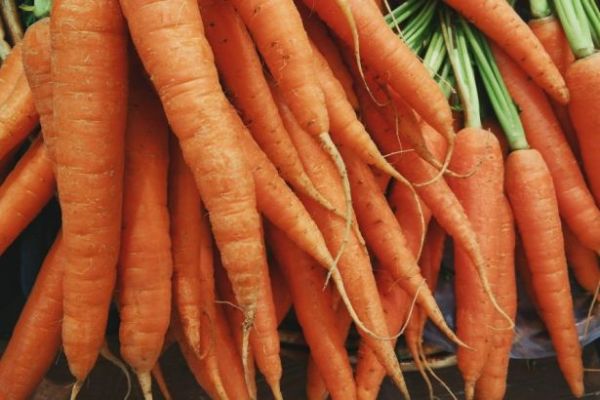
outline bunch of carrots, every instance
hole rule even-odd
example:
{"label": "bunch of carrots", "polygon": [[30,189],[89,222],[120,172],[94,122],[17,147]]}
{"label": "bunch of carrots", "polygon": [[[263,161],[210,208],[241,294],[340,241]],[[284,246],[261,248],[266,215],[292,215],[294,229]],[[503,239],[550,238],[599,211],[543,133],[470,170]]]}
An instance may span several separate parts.
{"label": "bunch of carrots", "polygon": [[[600,12],[594,0],[529,0],[531,19],[526,23],[507,0],[406,0],[396,5],[370,0],[97,0],[56,0],[24,7],[38,19],[22,36],[10,34],[14,47],[5,53],[0,73],[0,251],[5,251],[55,194],[61,207],[61,229],[45,261],[0,363],[0,400],[26,399],[35,389],[62,348],[75,378],[71,397],[75,399],[100,354],[116,361],[104,343],[110,304],[118,307],[120,355],[135,374],[146,399],[151,399],[153,381],[170,397],[157,362],[165,349],[176,342],[200,386],[214,399],[257,399],[255,375],[260,370],[276,399],[282,399],[279,324],[293,307],[310,351],[306,390],[309,399],[376,399],[383,379],[389,375],[405,399],[410,397],[394,348],[401,334],[434,397],[430,376],[437,378],[425,355],[422,336],[428,319],[455,344],[467,399],[503,399],[517,308],[517,271],[549,332],[564,376],[575,397],[585,394],[581,350],[573,312],[568,265],[578,283],[591,294],[590,315],[600,288],[600,145],[596,133],[600,120]],[[456,332],[448,326],[434,298],[446,237],[451,237],[455,256]],[[361,336],[357,364],[351,366],[345,342],[352,324]]]}

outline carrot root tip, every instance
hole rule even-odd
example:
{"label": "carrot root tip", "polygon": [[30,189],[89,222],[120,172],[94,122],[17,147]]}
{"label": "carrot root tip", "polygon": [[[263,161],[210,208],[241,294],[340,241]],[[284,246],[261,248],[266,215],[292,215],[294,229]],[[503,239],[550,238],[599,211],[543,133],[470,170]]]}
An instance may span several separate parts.
{"label": "carrot root tip", "polygon": [[137,375],[138,381],[142,390],[142,395],[143,393],[144,400],[151,400],[153,399],[152,390],[152,378],[150,373],[148,372],[138,372]]}
{"label": "carrot root tip", "polygon": [[77,397],[83,385],[83,381],[76,381],[73,386],[70,397],[70,400],[75,400]]}

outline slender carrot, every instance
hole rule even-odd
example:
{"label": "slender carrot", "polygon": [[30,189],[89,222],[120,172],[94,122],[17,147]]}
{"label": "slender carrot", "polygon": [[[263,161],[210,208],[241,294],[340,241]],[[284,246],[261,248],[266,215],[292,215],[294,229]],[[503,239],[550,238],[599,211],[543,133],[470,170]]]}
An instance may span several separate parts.
{"label": "slender carrot", "polygon": [[279,326],[293,306],[290,292],[285,279],[281,272],[280,267],[273,262],[270,262],[269,273],[271,284],[271,290],[275,307],[278,325]]}
{"label": "slender carrot", "polygon": [[281,231],[271,228],[268,232],[268,237],[282,272],[290,289],[297,317],[311,351],[312,358],[326,384],[327,389],[335,399],[356,399],[356,389],[347,352],[343,345],[338,339],[335,316],[328,297],[322,288],[325,277],[324,271],[309,257],[290,242]]}
{"label": "slender carrot", "polygon": [[2,227],[0,234],[0,253],[4,252],[8,247],[28,225],[54,195],[56,184],[52,170],[52,165],[40,136],[38,137],[10,173],[0,187],[0,223]]}
{"label": "slender carrot", "polygon": [[506,166],[506,187],[524,247],[531,274],[532,285],[539,303],[541,316],[549,331],[558,359],[559,366],[565,377],[575,397],[580,397],[584,394],[581,349],[576,331],[564,249],[564,242],[558,212],[558,206],[551,176],[540,153],[535,150],[518,150],[510,154]]}
{"label": "slender carrot", "polygon": [[558,102],[565,105],[569,100],[569,91],[562,76],[550,57],[534,34],[506,0],[443,0],[448,4],[461,13],[499,46],[526,71],[528,75]]}
{"label": "slender carrot", "polygon": [[62,281],[64,262],[64,249],[59,233],[58,237],[45,259],[25,306],[14,329],[10,340],[0,360],[0,398],[8,400],[29,398],[35,390],[54,361],[59,350],[61,342],[60,332],[62,315]]}
{"label": "slender carrot", "polygon": [[5,102],[0,105],[0,158],[4,157],[12,150],[22,143],[35,127],[38,123],[39,119],[37,112],[35,108],[32,94],[25,75],[22,71],[15,80],[16,82]]}
{"label": "slender carrot", "polygon": [[594,251],[587,248],[580,242],[567,226],[563,226],[563,230],[565,241],[565,249],[567,260],[576,280],[584,289],[590,293],[594,293],[600,279],[600,267],[596,253]]}
{"label": "slender carrot", "polygon": [[243,120],[256,141],[278,169],[283,178],[291,184],[296,190],[309,196],[322,203],[327,208],[332,208],[316,190],[306,174],[298,155],[286,132],[264,75],[262,65],[251,38],[239,16],[229,2],[222,0],[201,0],[199,3],[202,16],[207,26],[206,36],[214,52],[216,64],[234,104],[241,113]]}
{"label": "slender carrot", "polygon": [[2,64],[0,68],[0,104],[5,102],[11,93],[18,78],[23,71],[22,52],[22,44],[18,44],[14,46],[6,59]]}
{"label": "slender carrot", "polygon": [[173,269],[169,228],[169,214],[167,206],[167,182],[169,159],[168,139],[169,135],[168,127],[160,102],[138,68],[132,67],[125,147],[125,167],[123,201],[123,223],[118,272],[118,296],[120,319],[119,335],[121,355],[137,374],[145,398],[151,398],[151,371],[160,356],[171,313],[171,278]]}
{"label": "slender carrot", "polygon": [[[406,45],[387,26],[379,10],[371,0],[350,0],[349,2],[356,22],[360,44],[361,55],[367,65],[376,70],[378,76],[404,97],[407,103],[420,115],[441,133],[448,137],[453,136],[452,119],[450,108],[442,92],[430,76],[428,71]],[[349,46],[353,46],[353,39],[351,30],[346,20],[341,14],[335,2],[307,0],[302,0],[310,9],[314,9],[333,31]]]}
{"label": "slender carrot", "polygon": [[540,89],[528,79],[524,72],[499,49],[493,46],[493,52],[505,83],[520,110],[520,115],[528,140],[534,148],[540,152],[549,169],[552,176],[561,215],[572,231],[585,246],[600,253],[600,211],[596,205],[593,197],[588,189],[575,157],[571,151],[550,104]]}

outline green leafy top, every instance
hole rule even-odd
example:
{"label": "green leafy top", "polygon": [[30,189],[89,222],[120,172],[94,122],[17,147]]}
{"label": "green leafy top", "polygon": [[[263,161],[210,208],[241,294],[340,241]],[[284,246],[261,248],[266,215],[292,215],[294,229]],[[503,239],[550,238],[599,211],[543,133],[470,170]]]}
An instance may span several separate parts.
{"label": "green leafy top", "polygon": [[21,18],[23,23],[25,27],[28,27],[34,23],[38,20],[48,16],[50,12],[52,5],[52,0],[19,0],[19,8],[21,12]]}

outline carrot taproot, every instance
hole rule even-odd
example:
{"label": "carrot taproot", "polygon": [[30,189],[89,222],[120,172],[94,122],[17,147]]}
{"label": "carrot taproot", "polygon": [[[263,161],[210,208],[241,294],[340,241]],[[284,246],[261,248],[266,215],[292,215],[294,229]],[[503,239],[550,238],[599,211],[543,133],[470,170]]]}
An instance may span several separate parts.
{"label": "carrot taproot", "polygon": [[[430,76],[428,71],[408,47],[385,23],[377,6],[370,0],[350,0],[349,3],[356,22],[360,44],[361,55],[365,63],[375,70],[380,77],[400,94],[404,96],[407,103],[421,116],[440,132],[449,137],[453,135],[452,118],[450,108],[441,90]],[[335,2],[303,0],[310,10],[314,9],[332,30],[349,46],[353,46],[353,36],[350,27]]]}
{"label": "carrot taproot", "polygon": [[557,355],[559,366],[574,396],[581,397],[584,392],[581,349],[576,330],[564,248],[564,243],[558,210],[558,206],[552,178],[541,154],[535,150],[517,150],[510,154],[506,163],[506,188],[517,226],[521,236],[531,276],[532,287],[539,305],[540,314],[549,332]]}
{"label": "carrot taproot", "polygon": [[596,253],[583,245],[568,227],[563,225],[563,230],[565,242],[565,250],[568,263],[576,280],[584,289],[590,293],[594,293],[600,279],[600,267]]}
{"label": "carrot taproot", "polygon": [[158,360],[163,346],[164,337],[170,322],[171,306],[171,279],[173,270],[167,201],[167,183],[169,159],[169,135],[168,126],[159,100],[141,74],[138,68],[132,67],[129,99],[127,128],[125,138],[125,165],[123,203],[123,224],[118,271],[118,297],[120,320],[119,334],[121,355],[133,369],[139,378],[145,398],[151,398],[151,371]]}
{"label": "carrot taproot", "polygon": [[278,325],[284,320],[288,313],[292,308],[292,300],[290,292],[285,279],[279,267],[271,260],[269,267],[269,273],[271,284],[271,290],[273,297]]}
{"label": "carrot taproot", "polygon": [[231,0],[232,3],[246,24],[271,73],[300,125],[310,133],[316,136],[329,132],[329,122],[325,102],[324,94],[315,76],[311,48],[299,14],[292,0],[285,0],[276,2],[261,0]]}
{"label": "carrot taproot", "polygon": [[284,233],[271,226],[268,230],[269,242],[283,274],[290,289],[297,317],[311,351],[311,355],[326,385],[327,389],[335,399],[356,399],[356,389],[347,352],[342,341],[338,340],[335,316],[328,297],[322,289],[325,278],[325,271],[285,237]]}
{"label": "carrot taproot", "polygon": [[[63,343],[70,369],[78,382],[74,388],[75,393],[92,368],[103,342],[109,307],[116,278],[116,267],[119,254],[124,156],[124,144],[127,104],[127,40],[124,22],[118,2],[113,0],[92,3],[79,0],[54,1],[50,28],[52,48],[51,76],[54,101],[53,126],[58,135],[56,145],[56,176],[62,215],[63,239],[65,250],[65,267],[63,283],[64,296]],[[84,51],[83,48],[94,48],[93,52]],[[82,95],[87,101],[82,105]]]}
{"label": "carrot taproot", "polygon": [[10,340],[0,360],[0,398],[8,400],[27,399],[35,390],[53,363],[59,350],[61,342],[61,321],[63,313],[62,300],[62,281],[64,264],[64,248],[60,234],[46,257],[38,275],[36,281],[14,329]]}
{"label": "carrot taproot", "polygon": [[34,104],[32,93],[25,75],[22,71],[15,80],[16,82],[5,102],[0,105],[0,158],[4,158],[7,154],[21,144],[37,125],[39,121],[39,117]]}
{"label": "carrot taproot", "polygon": [[[409,396],[402,373],[390,342],[381,339],[389,336],[383,310],[377,294],[377,289],[368,255],[353,231],[346,243],[346,250],[340,255],[338,269],[348,295],[348,301],[343,301],[350,313],[352,309],[356,314],[352,320],[360,320],[371,332],[367,332],[361,327],[359,331],[367,344],[374,352],[388,374],[401,391],[405,399]],[[288,129],[293,142],[298,149],[308,174],[317,186],[318,190],[326,196],[334,205],[343,209],[341,183],[333,165],[324,152],[320,149],[319,144],[301,129]],[[334,218],[325,211],[317,207],[307,198],[304,203],[322,231],[331,251],[336,251],[344,242],[345,222],[340,218]]]}
{"label": "carrot taproot", "polygon": [[45,18],[33,24],[27,31],[22,43],[23,48],[22,53],[22,57],[24,68],[33,96],[34,103],[39,116],[42,133],[44,140],[44,144],[48,150],[48,155],[51,161],[55,161],[54,147],[56,136],[53,131],[53,104],[51,70],[51,52],[50,29],[50,22],[49,18]]}
{"label": "carrot taproot", "polygon": [[18,44],[14,46],[6,59],[2,64],[0,68],[0,104],[5,102],[11,93],[18,78],[23,71],[22,50],[22,44]]}
{"label": "carrot taproot", "polygon": [[[499,303],[512,318],[516,318],[517,304],[517,292],[515,276],[515,231],[514,220],[508,199],[504,198],[501,207],[501,229],[499,234],[498,251],[495,256],[497,271],[496,279],[492,284]],[[475,387],[475,399],[501,400],[505,397],[508,369],[512,344],[515,333],[511,330],[502,329],[505,325],[505,320],[497,315],[492,321],[492,325],[496,330],[493,335],[491,347],[483,369]]]}
{"label": "carrot taproot", "polygon": [[568,106],[572,122],[576,130],[582,156],[583,164],[589,185],[597,204],[600,204],[600,164],[598,155],[600,151],[600,143],[596,137],[596,128],[600,122],[600,113],[593,107],[600,102],[599,91],[594,88],[600,87],[600,54],[595,54],[576,61],[567,69],[566,78],[567,84],[571,93],[571,100]]}
{"label": "carrot taproot", "polygon": [[243,22],[230,3],[223,0],[199,0],[201,14],[207,26],[206,35],[214,53],[215,61],[225,85],[234,104],[240,112],[246,125],[261,148],[278,169],[283,178],[291,184],[297,191],[302,192],[320,202],[327,208],[332,209],[308,178],[296,151],[287,135],[263,72],[263,67],[250,36]]}
{"label": "carrot taproot", "polygon": [[600,253],[600,210],[596,205],[593,197],[588,189],[576,159],[565,137],[549,103],[544,94],[534,83],[530,81],[523,71],[498,48],[492,45],[495,58],[505,83],[512,97],[520,109],[520,115],[525,131],[528,142],[542,155],[551,173],[561,216],[583,244]]}
{"label": "carrot taproot", "polygon": [[553,98],[562,104],[567,104],[569,100],[569,91],[561,74],[540,42],[527,25],[506,0],[443,0],[463,15],[499,46],[526,71],[529,76]]}
{"label": "carrot taproot", "polygon": [[[571,50],[565,34],[558,19],[552,15],[546,17],[533,19],[529,21],[529,27],[538,39],[560,72],[564,77],[568,68],[575,60],[575,56]],[[569,116],[568,108],[552,99],[552,105],[556,116],[560,123],[564,133],[575,155],[580,159],[580,151],[575,130]]]}
{"label": "carrot taproot", "polygon": [[204,35],[204,29],[197,2],[192,0],[177,1],[170,0],[148,4],[143,0],[121,0],[121,5],[135,46],[146,70],[151,77],[160,97],[171,127],[179,140],[186,162],[191,168],[202,199],[208,211],[213,233],[225,267],[231,280],[238,304],[244,311],[245,321],[243,325],[244,337],[242,352],[243,363],[247,366],[248,338],[256,313],[261,266],[267,266],[260,216],[257,209],[255,188],[250,169],[238,140],[239,133],[244,131],[244,125],[222,91],[210,46]]}
{"label": "carrot taproot", "polygon": [[0,223],[2,227],[0,234],[0,253],[4,252],[8,247],[27,226],[49,201],[54,194],[56,184],[50,159],[40,137],[38,137],[10,173],[0,187]]}

